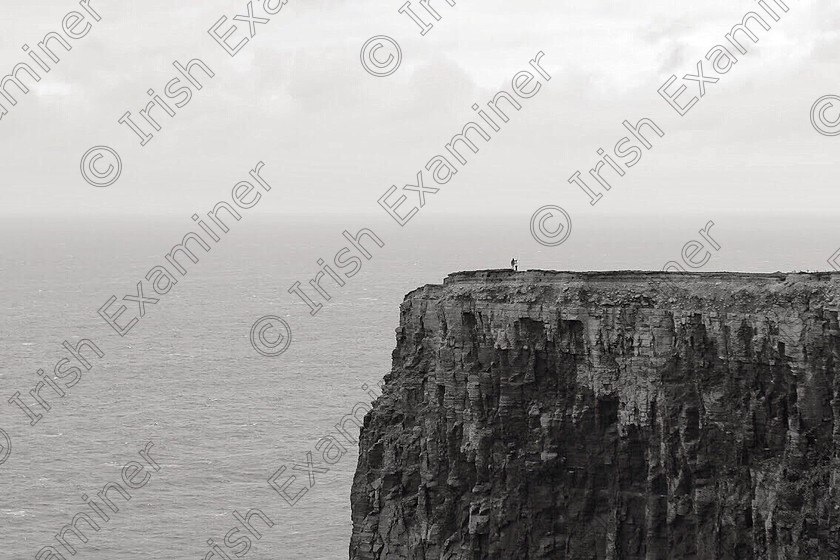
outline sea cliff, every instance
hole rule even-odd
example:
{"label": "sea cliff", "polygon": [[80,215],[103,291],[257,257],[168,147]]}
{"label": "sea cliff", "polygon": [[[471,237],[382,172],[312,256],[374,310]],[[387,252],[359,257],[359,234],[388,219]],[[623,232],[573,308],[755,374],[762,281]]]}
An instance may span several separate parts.
{"label": "sea cliff", "polygon": [[836,559],[840,551],[840,331],[840,273],[789,274],[501,271],[479,271],[451,274],[442,285],[429,285],[408,294],[401,307],[392,367],[382,394],[366,417],[360,438],[360,454],[351,494],[353,525],[350,560],[603,559]]}

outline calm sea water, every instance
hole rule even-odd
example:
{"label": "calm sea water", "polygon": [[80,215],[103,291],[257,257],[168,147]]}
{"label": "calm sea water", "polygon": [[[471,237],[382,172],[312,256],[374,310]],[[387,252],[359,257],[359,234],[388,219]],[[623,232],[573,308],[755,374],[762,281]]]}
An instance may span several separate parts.
{"label": "calm sea water", "polygon": [[[125,337],[119,337],[95,313],[113,295],[135,294],[137,283],[192,226],[190,219],[106,220],[73,221],[58,218],[6,219],[0,225],[1,345],[0,426],[13,438],[12,456],[0,468],[0,558],[32,558],[45,545],[58,546],[54,536],[77,512],[90,512],[80,495],[93,495],[109,482],[120,480],[120,470],[149,440],[155,444],[151,454],[163,468],[124,505],[96,533],[81,525],[90,539],[74,556],[91,560],[205,558],[210,537],[218,542],[237,523],[231,512],[261,508],[274,522],[244,557],[268,559],[346,559],[351,527],[349,493],[358,453],[354,446],[326,473],[315,473],[315,486],[291,509],[265,482],[279,467],[305,463],[306,453],[358,402],[369,400],[361,384],[375,385],[388,369],[403,294],[425,283],[438,283],[451,271],[503,267],[516,255],[521,267],[571,270],[660,269],[710,219],[716,220],[713,235],[721,246],[704,270],[773,271],[799,269],[827,269],[826,258],[840,246],[840,232],[832,218],[719,216],[643,217],[576,221],[572,238],[559,249],[542,248],[529,237],[528,218],[470,218],[456,215],[413,221],[404,228],[376,217],[289,218],[247,215],[186,274]],[[296,280],[305,283],[317,273],[317,258],[330,260],[345,244],[340,231],[372,227],[386,243],[343,288],[328,287],[333,297],[316,316],[287,290]],[[62,400],[44,390],[52,408],[36,426],[30,426],[22,412],[5,402],[16,391],[26,394],[38,382],[37,368],[49,370],[64,354],[61,341],[91,338],[105,353]],[[249,329],[258,317],[271,314],[286,318],[294,331],[291,349],[279,358],[260,357],[249,345]],[[298,471],[292,494],[305,484],[307,473]],[[125,301],[132,316],[137,305]]]}

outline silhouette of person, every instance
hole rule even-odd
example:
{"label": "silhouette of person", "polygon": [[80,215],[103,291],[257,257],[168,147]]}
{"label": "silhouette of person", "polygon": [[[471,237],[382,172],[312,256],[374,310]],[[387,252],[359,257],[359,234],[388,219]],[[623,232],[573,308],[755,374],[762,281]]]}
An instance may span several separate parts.
{"label": "silhouette of person", "polygon": [[519,270],[518,269],[518,261],[514,258],[512,258],[511,263],[511,268],[515,271]]}

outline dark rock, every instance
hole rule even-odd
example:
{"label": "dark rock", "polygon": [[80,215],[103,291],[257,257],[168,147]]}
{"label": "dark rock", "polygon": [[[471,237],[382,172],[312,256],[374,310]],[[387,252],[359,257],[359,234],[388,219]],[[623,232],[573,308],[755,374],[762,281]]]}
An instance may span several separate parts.
{"label": "dark rock", "polygon": [[386,378],[385,390],[365,420],[352,493],[353,529],[350,560],[603,559],[621,560],[690,559],[837,559],[840,552],[840,381],[839,274],[667,274],[632,272],[590,273],[483,271],[450,275],[442,286],[432,285],[410,292],[402,305],[392,372]]}

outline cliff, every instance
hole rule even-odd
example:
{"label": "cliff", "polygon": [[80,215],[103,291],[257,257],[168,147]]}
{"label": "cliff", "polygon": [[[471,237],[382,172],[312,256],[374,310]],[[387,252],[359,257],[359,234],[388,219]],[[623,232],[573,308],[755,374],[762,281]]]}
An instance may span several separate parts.
{"label": "cliff", "polygon": [[840,552],[840,411],[839,336],[840,274],[643,273],[639,272],[590,273],[483,271],[451,274],[442,285],[429,285],[408,294],[403,302],[391,373],[361,432],[359,461],[351,493],[353,525],[350,552],[351,560],[410,559],[716,559],[835,559]]}

